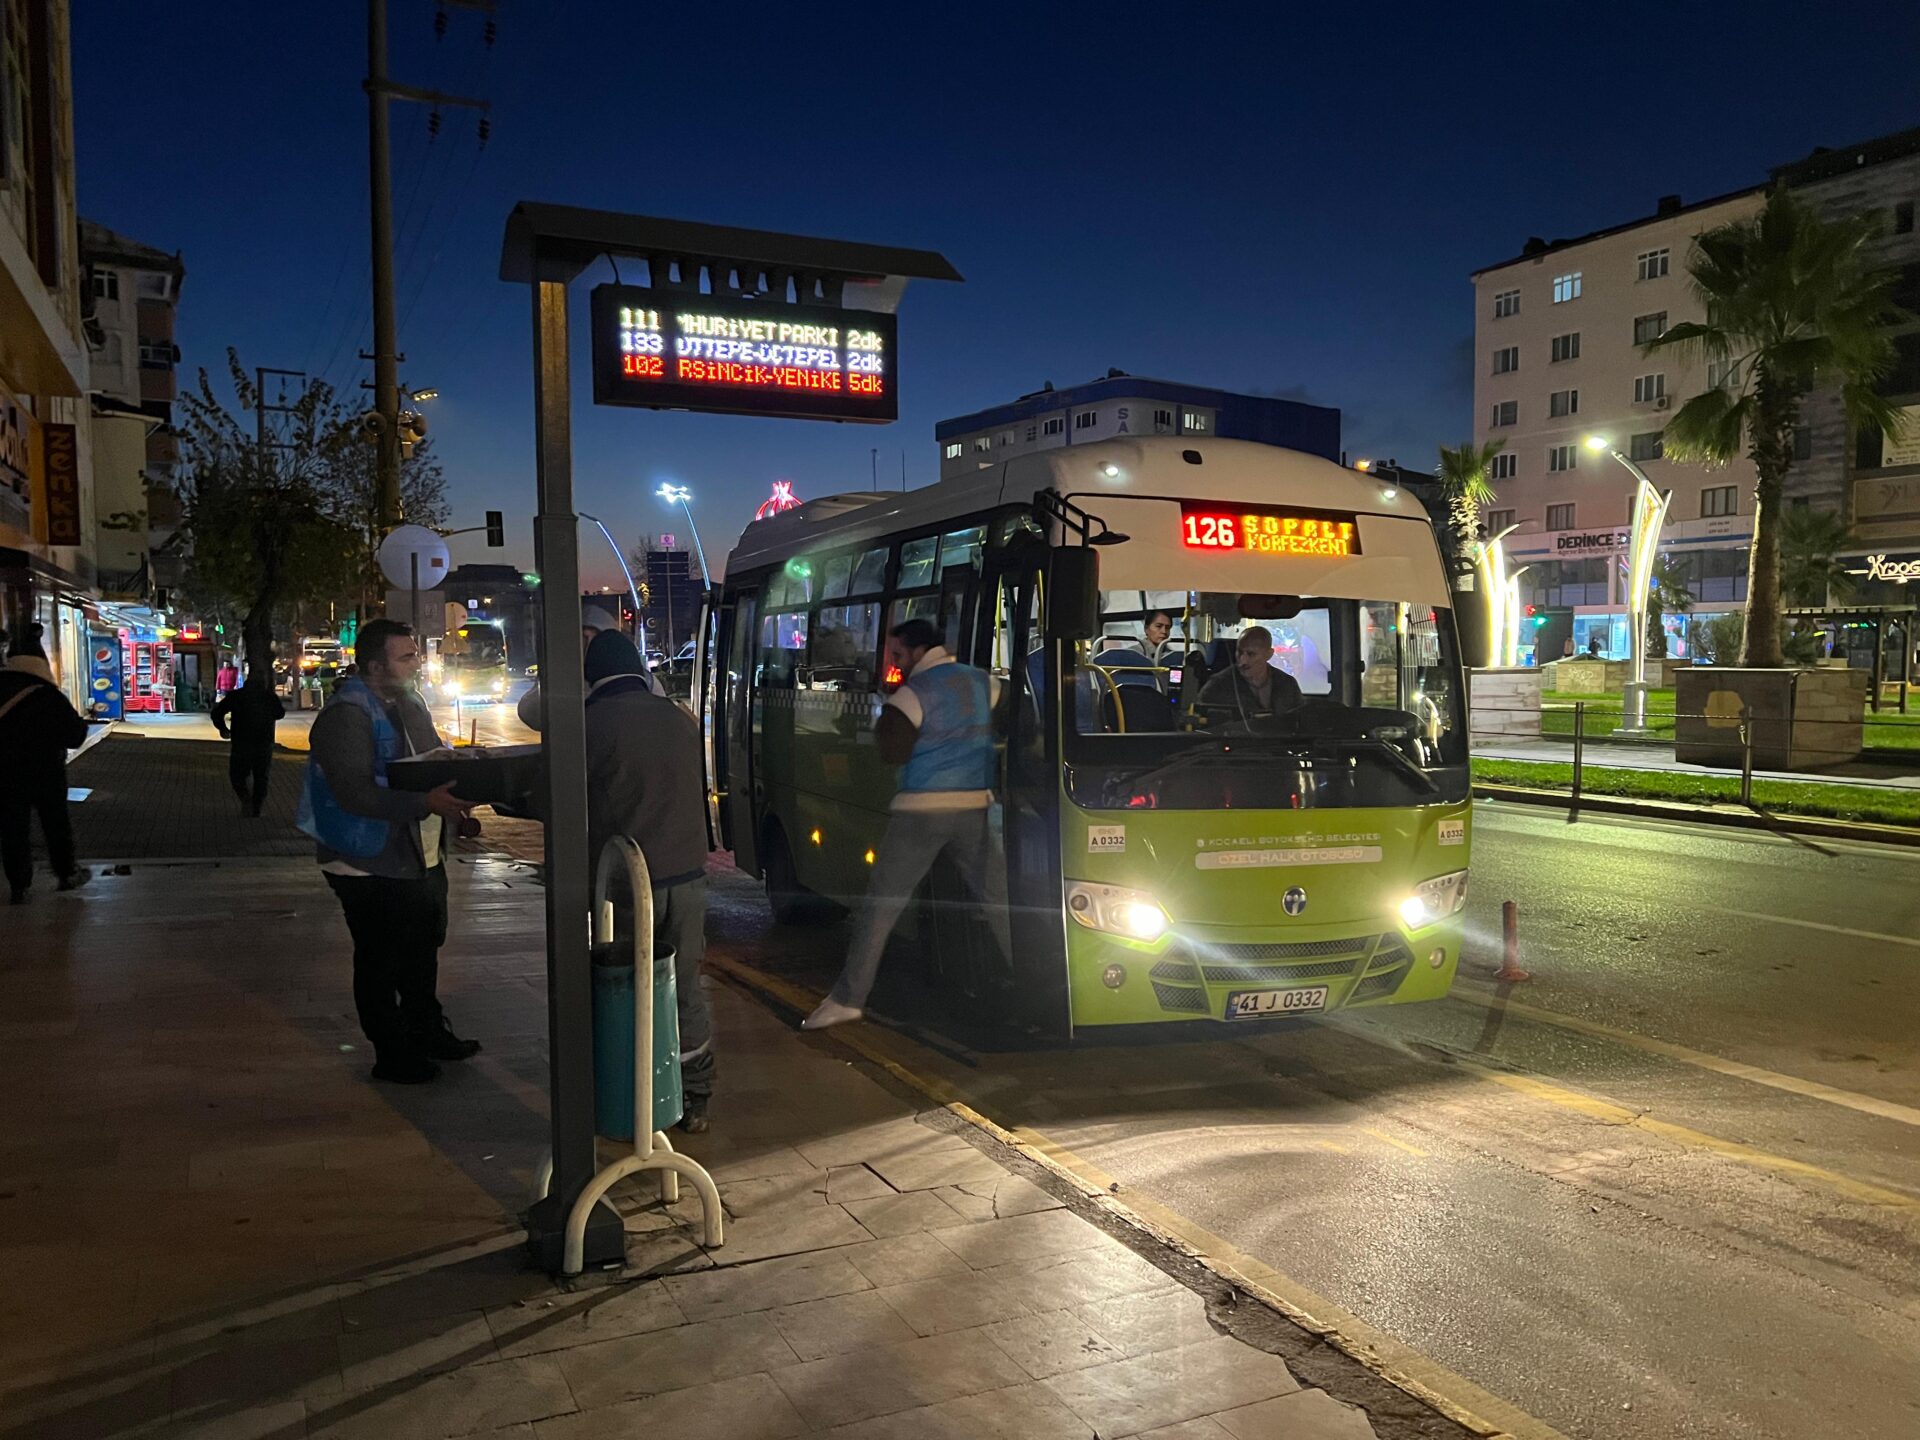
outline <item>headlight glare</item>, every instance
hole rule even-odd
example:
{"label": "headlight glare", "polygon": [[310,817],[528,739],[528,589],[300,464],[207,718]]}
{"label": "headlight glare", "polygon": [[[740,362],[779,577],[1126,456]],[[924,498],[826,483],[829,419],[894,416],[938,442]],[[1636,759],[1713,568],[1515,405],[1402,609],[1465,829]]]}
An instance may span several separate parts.
{"label": "headlight glare", "polygon": [[1416,929],[1456,914],[1464,906],[1469,871],[1460,870],[1422,882],[1400,905],[1400,917],[1408,927]]}
{"label": "headlight glare", "polygon": [[1160,904],[1148,893],[1110,885],[1073,881],[1067,886],[1067,906],[1069,915],[1085,928],[1143,942],[1155,942],[1168,931],[1171,921]]}

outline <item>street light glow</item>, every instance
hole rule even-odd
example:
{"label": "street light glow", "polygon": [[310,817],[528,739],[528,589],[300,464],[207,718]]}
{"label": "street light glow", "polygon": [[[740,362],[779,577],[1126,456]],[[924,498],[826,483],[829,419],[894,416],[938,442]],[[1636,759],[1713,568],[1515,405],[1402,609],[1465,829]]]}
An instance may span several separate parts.
{"label": "street light glow", "polygon": [[1602,452],[1611,449],[1611,442],[1605,437],[1597,435],[1589,435],[1584,442],[1586,448],[1595,452]]}
{"label": "street light glow", "polygon": [[670,503],[686,503],[690,500],[691,492],[689,488],[683,485],[677,485],[670,483],[663,483],[656,492],[658,497]]}

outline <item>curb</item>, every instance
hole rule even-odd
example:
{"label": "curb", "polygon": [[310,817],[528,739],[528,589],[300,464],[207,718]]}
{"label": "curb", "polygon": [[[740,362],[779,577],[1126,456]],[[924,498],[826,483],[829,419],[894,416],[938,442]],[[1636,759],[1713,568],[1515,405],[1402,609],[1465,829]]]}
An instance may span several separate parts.
{"label": "curb", "polygon": [[1914,847],[1920,847],[1920,828],[1827,818],[1758,812],[1728,807],[1709,807],[1673,802],[1584,794],[1576,804],[1567,792],[1475,781],[1471,792],[1474,798],[1499,800],[1600,813],[1718,825],[1733,828]]}
{"label": "curb", "polygon": [[[1359,1365],[1378,1380],[1481,1440],[1568,1440],[1561,1433],[1460,1376],[1445,1371],[1443,1384],[1468,1394],[1460,1399],[1410,1373],[1387,1354],[1356,1317],[1322,1318],[1315,1311],[1338,1309],[1257,1260],[1144,1197],[1130,1203],[1117,1197],[1121,1185],[1041,1135],[1010,1130],[975,1109],[957,1090],[938,1078],[923,1077],[865,1037],[844,1026],[824,1036],[1065,1184],[1089,1206],[1158,1245],[1195,1263],[1218,1280],[1256,1300],[1265,1309]],[[740,962],[708,952],[706,967],[782,1006],[806,1012],[817,1000],[801,987]],[[1503,1414],[1498,1421],[1482,1411]]]}

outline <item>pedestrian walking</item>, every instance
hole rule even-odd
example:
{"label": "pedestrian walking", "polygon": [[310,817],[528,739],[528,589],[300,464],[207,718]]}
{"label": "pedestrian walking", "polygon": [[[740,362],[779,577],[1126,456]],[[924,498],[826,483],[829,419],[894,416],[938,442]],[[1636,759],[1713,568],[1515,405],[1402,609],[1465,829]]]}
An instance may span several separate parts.
{"label": "pedestrian walking", "polygon": [[907,678],[884,705],[875,728],[876,747],[883,761],[904,766],[843,968],[828,997],[803,1022],[803,1028],[817,1030],[861,1018],[889,937],[916,889],[944,853],[958,868],[966,884],[985,905],[1003,956],[1007,954],[1004,869],[992,839],[990,821],[994,759],[992,717],[999,701],[1000,682],[979,669],[960,664],[944,647],[939,629],[923,618],[894,625],[887,640],[887,662]]}
{"label": "pedestrian walking", "polygon": [[216,682],[216,699],[232,694],[240,685],[239,670],[231,659],[222,662],[217,671]]}
{"label": "pedestrian walking", "polygon": [[428,708],[412,687],[421,656],[409,627],[383,619],[362,626],[355,647],[358,675],[345,683],[312,723],[308,768],[296,823],[316,840],[316,859],[341,905],[353,943],[353,993],[362,1029],[375,1051],[374,1078],[404,1084],[428,1082],[439,1074],[438,1061],[464,1060],[480,1050],[479,1042],[455,1035],[437,998],[438,952],[447,934],[446,825],[463,821],[471,807],[453,795],[450,782],[423,794],[388,787],[388,767],[403,756],[444,750]]}
{"label": "pedestrian walking", "polygon": [[686,708],[654,692],[644,659],[631,639],[617,630],[605,629],[593,636],[585,655],[585,721],[590,855],[594,864],[609,839],[626,835],[640,846],[651,878],[656,953],[674,953],[685,1129],[696,1134],[707,1130],[716,1071],[709,1000],[703,982],[707,836],[702,779],[704,764],[699,726]]}
{"label": "pedestrian walking", "polygon": [[56,683],[40,640],[44,627],[31,623],[9,644],[6,664],[0,671],[0,803],[0,855],[14,905],[28,901],[32,878],[31,817],[38,814],[51,865],[62,891],[75,889],[91,880],[92,871],[77,864],[67,800],[67,753],[85,742],[89,728]]}
{"label": "pedestrian walking", "polygon": [[275,723],[285,715],[284,706],[271,687],[269,667],[251,666],[244,686],[230,691],[212,707],[211,721],[222,738],[230,741],[229,777],[243,816],[260,817],[268,789],[274,748]]}

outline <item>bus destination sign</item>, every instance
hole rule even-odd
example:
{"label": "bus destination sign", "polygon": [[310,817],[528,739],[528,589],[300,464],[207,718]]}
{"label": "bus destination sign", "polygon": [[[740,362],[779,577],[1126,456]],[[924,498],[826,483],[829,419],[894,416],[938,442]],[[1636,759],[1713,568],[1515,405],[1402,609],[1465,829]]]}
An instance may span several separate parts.
{"label": "bus destination sign", "polygon": [[896,317],[888,313],[684,293],[610,284],[597,287],[591,297],[593,385],[595,403],[860,422],[889,422],[897,419]]}
{"label": "bus destination sign", "polygon": [[1354,513],[1311,508],[1229,504],[1222,502],[1182,502],[1181,537],[1184,549],[1214,552],[1236,551],[1283,557],[1345,557],[1362,553]]}

